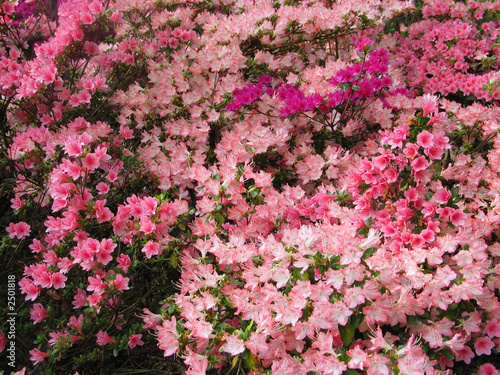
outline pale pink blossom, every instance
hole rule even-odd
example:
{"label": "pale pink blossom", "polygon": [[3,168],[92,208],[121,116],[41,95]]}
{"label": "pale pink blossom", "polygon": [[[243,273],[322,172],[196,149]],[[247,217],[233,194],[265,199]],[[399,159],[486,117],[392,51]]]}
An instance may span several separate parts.
{"label": "pale pink blossom", "polygon": [[223,351],[232,355],[235,356],[241,353],[245,350],[244,342],[239,338],[235,336],[231,335],[227,334],[229,335],[225,335],[225,343],[223,347]]}

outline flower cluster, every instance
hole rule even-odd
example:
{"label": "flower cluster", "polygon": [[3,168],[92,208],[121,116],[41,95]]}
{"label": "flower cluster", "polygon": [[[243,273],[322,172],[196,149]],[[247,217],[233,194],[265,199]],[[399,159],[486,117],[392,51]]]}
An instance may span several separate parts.
{"label": "flower cluster", "polygon": [[409,85],[415,93],[439,93],[445,96],[462,96],[490,101],[499,99],[500,91],[495,89],[488,91],[483,88],[489,85],[491,80],[495,80],[500,50],[498,45],[499,23],[492,15],[499,11],[498,4],[491,2],[469,1],[464,2],[444,1],[428,1],[422,8],[422,21],[401,26],[387,41],[387,48],[394,52],[396,66],[400,66]]}
{"label": "flower cluster", "polygon": [[[267,75],[262,76],[257,86],[250,82],[246,88],[233,90],[233,101],[229,103],[226,109],[230,111],[238,111],[244,106],[249,106],[266,94],[270,97],[276,97],[283,103],[280,107],[280,116],[285,117],[308,112],[318,112],[321,116],[333,112],[342,114],[338,120],[334,117],[333,124],[346,123],[353,115],[352,107],[361,107],[369,99],[382,98],[386,93],[387,89],[391,87],[393,82],[391,78],[387,75],[389,63],[388,52],[384,49],[370,51],[371,41],[365,38],[362,44],[364,56],[358,62],[339,70],[329,81],[334,89],[323,95],[319,93],[307,95],[300,89],[291,84],[280,83],[276,89],[271,87],[272,79]],[[395,91],[390,94],[399,92]]]}
{"label": "flower cluster", "polygon": [[[474,221],[484,215],[476,202],[470,201],[454,186],[455,176],[445,172],[442,155],[453,147],[439,123],[429,124],[428,118],[421,117],[382,132],[364,146],[365,157],[359,158],[341,178],[345,191],[328,192],[333,186],[325,186],[313,197],[296,196],[281,215],[282,219],[276,231],[244,242],[240,236],[230,235],[228,242],[222,239],[223,232],[206,240],[199,240],[183,254],[183,273],[179,292],[169,303],[176,306],[177,316],[154,322],[161,347],[166,356],[187,352],[205,353],[211,363],[225,363],[223,353],[241,357],[250,370],[257,371],[262,366],[271,368],[271,372],[331,372],[337,375],[350,368],[389,374],[397,368],[402,373],[436,373],[454,365],[450,358],[468,363],[477,355],[490,355],[498,343],[496,312],[500,303],[495,295],[497,282],[483,283],[491,274],[496,279],[496,246],[486,240],[500,225],[485,226]],[[410,338],[391,334],[386,327],[404,327]],[[482,310],[453,312],[458,306],[468,306],[473,300]],[[260,191],[264,201],[281,194],[270,188]],[[418,98],[413,101],[413,113],[420,111],[425,102]],[[495,187],[498,179],[486,169],[482,172]],[[461,163],[456,159],[447,168]],[[476,196],[482,188],[476,184]]]}

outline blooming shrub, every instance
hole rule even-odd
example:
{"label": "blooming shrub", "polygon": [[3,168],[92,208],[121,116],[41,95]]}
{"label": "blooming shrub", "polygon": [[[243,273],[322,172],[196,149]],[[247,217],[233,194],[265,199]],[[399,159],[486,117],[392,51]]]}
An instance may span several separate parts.
{"label": "blooming shrub", "polygon": [[[394,52],[394,65],[401,68],[410,88],[416,93],[439,93],[445,96],[451,96],[456,99],[461,98],[469,102],[480,100],[489,101],[499,99],[500,93],[494,85],[498,78],[499,36],[498,22],[499,3],[490,1],[471,1],[457,2],[448,0],[425,1],[419,13],[422,20],[408,25],[402,23],[399,30],[387,37],[388,48]],[[490,86],[492,90],[484,90],[485,86]]]}
{"label": "blooming shrub", "polygon": [[[35,338],[18,349],[19,367],[45,374],[92,372],[95,366],[141,366],[175,366],[162,357],[181,356],[189,374],[203,374],[207,371],[280,374],[428,374],[468,370],[491,374],[500,341],[498,257],[499,115],[495,79],[499,10],[494,2],[429,1],[416,7],[404,1],[254,1],[128,1],[70,0],[57,2],[2,2],[1,97],[2,200],[7,202],[0,251],[10,274],[18,275],[18,332]],[[392,31],[410,13],[422,19]],[[5,327],[0,325],[0,351],[6,350]]]}

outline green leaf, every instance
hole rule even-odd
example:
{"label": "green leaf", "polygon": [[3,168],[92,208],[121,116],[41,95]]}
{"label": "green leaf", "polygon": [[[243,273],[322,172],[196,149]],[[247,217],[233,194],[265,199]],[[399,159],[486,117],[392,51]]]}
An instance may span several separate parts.
{"label": "green leaf", "polygon": [[260,188],[257,188],[257,189],[250,191],[250,194],[252,198],[256,198],[260,193]]}
{"label": "green leaf", "polygon": [[355,315],[350,317],[348,323],[344,326],[340,326],[338,327],[344,346],[346,346],[350,345],[353,340],[354,337],[357,329],[358,329],[364,318],[364,316],[360,314],[361,315]]}
{"label": "green leaf", "polygon": [[219,213],[214,213],[216,214],[213,214],[214,219],[219,223],[222,224],[225,222],[225,219],[223,215]]}
{"label": "green leaf", "polygon": [[175,312],[176,307],[175,304],[172,304],[168,306],[167,309],[168,314],[171,315]]}
{"label": "green leaf", "polygon": [[407,316],[407,322],[410,326],[411,325],[415,326],[419,324],[419,319],[415,316]]}
{"label": "green leaf", "polygon": [[176,252],[172,252],[172,255],[171,253],[169,261],[170,265],[174,268],[177,268],[178,266],[178,254]]}
{"label": "green leaf", "polygon": [[362,258],[365,259],[366,259],[372,256],[377,250],[377,248],[373,247],[365,250],[363,255]]}
{"label": "green leaf", "polygon": [[440,353],[446,358],[450,360],[454,360],[455,358],[453,353],[449,348],[445,348],[441,350],[440,349]]}

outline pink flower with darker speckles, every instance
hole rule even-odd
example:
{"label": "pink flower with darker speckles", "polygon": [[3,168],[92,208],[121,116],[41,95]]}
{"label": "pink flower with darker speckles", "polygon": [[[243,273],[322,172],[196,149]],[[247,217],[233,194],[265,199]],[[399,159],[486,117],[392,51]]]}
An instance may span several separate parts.
{"label": "pink flower with darker speckles", "polygon": [[66,286],[65,282],[67,279],[67,277],[63,275],[63,274],[59,272],[56,272],[51,275],[51,279],[52,285],[54,288],[55,289],[61,289],[65,287]]}
{"label": "pink flower with darker speckles", "polygon": [[159,244],[152,241],[148,241],[144,247],[142,248],[141,252],[145,253],[145,254],[148,259],[152,257],[154,255],[158,255],[160,246]]}
{"label": "pink flower with darker speckles", "polygon": [[23,239],[29,236],[30,232],[30,225],[24,222],[20,222],[18,223],[10,223],[6,230],[9,234],[9,236],[12,240],[15,237],[19,239]]}
{"label": "pink flower with darker speckles", "polygon": [[486,355],[491,355],[491,352],[495,345],[489,337],[479,337],[474,344],[477,355],[481,355],[485,354]]}
{"label": "pink flower with darker speckles", "polygon": [[494,337],[500,337],[500,321],[497,319],[492,319],[488,324],[485,329],[485,331],[489,337],[493,338]]}
{"label": "pink flower with darker speckles", "polygon": [[94,170],[98,168],[99,166],[100,161],[98,157],[93,153],[90,153],[86,155],[82,161],[82,165],[90,170]]}

